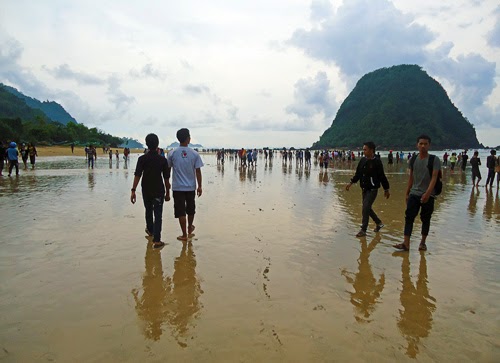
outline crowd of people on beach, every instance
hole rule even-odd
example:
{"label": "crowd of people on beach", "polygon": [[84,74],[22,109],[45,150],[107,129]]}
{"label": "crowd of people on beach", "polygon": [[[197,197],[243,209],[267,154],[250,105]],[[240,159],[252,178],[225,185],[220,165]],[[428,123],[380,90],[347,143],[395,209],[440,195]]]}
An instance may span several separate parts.
{"label": "crowd of people on beach", "polygon": [[12,172],[15,168],[16,175],[19,175],[19,156],[20,156],[24,166],[24,170],[28,170],[28,165],[27,163],[29,158],[32,170],[35,169],[36,158],[38,155],[36,147],[34,143],[28,143],[30,144],[22,143],[18,144],[13,141],[6,143],[2,141],[0,144],[0,176],[3,176],[3,170],[5,165],[7,165],[8,173],[9,178],[12,174]]}
{"label": "crowd of people on beach", "polygon": [[[375,223],[374,232],[379,232],[385,225],[373,210],[372,206],[377,196],[378,190],[382,185],[386,199],[390,197],[389,182],[385,175],[380,153],[376,151],[375,144],[370,141],[363,144],[363,151],[341,150],[317,150],[288,148],[278,149],[262,149],[250,148],[205,150],[216,154],[217,165],[223,167],[227,157],[235,162],[235,169],[238,164],[242,170],[256,168],[259,157],[263,157],[265,164],[272,164],[276,154],[280,156],[283,167],[295,163],[297,168],[310,168],[312,158],[323,169],[333,168],[335,163],[353,163],[359,159],[355,174],[346,188],[348,192],[351,186],[359,181],[362,192],[362,225],[356,237],[365,237],[370,217]],[[420,214],[422,226],[419,250],[423,251],[427,250],[426,240],[429,233],[431,217],[434,210],[434,200],[442,191],[442,165],[439,157],[429,153],[431,138],[426,135],[419,135],[416,145],[418,152],[389,151],[387,158],[387,165],[407,163],[409,176],[406,193],[406,205],[404,235],[404,241],[393,246],[399,250],[408,251],[415,218]],[[189,198],[182,199],[183,212],[179,214],[182,234],[178,239],[185,240],[190,237],[194,229],[192,222],[194,215],[193,209],[186,211],[186,206],[193,205],[196,186],[201,189],[201,172],[199,168],[203,165],[196,150],[189,148],[184,139],[178,136],[183,154],[189,151],[195,153],[187,167],[189,171]],[[170,169],[177,170],[171,155],[178,155],[177,148],[166,153],[155,143],[147,140],[148,148],[140,159],[144,157],[167,160],[165,167],[162,183],[160,167],[155,170],[158,200],[168,200]],[[152,237],[155,245],[162,246],[159,233],[161,229],[161,216],[153,218],[154,207],[146,207],[147,221],[146,233]],[[496,151],[492,149],[487,161],[488,172],[487,187],[491,187],[496,173],[498,188],[500,181],[500,159],[496,157]],[[462,171],[466,170],[468,158],[466,149],[457,156],[454,151],[450,156],[447,151],[442,157],[444,168],[449,162],[452,173],[457,162]],[[473,183],[477,188],[481,179],[479,154],[476,150],[469,162],[471,166]],[[135,202],[135,189],[144,170],[141,165],[136,171],[133,189],[133,202]],[[152,222],[159,219],[160,227]],[[143,187],[149,183],[143,179]],[[186,212],[188,216],[188,223],[186,228]],[[197,181],[198,172],[200,177]]]}
{"label": "crowd of people on beach", "polygon": [[[146,137],[147,148],[138,160],[132,192],[131,201],[135,204],[135,190],[142,176],[143,199],[146,210],[146,233],[152,237],[155,246],[162,246],[161,237],[161,211],[164,201],[170,200],[169,192],[171,187],[169,179],[172,171],[174,206],[175,214],[179,221],[182,233],[179,240],[186,241],[193,236],[194,226],[195,195],[201,196],[201,168],[203,164],[197,151],[189,147],[190,135],[188,129],[180,129],[176,135],[180,143],[180,147],[166,152],[160,147],[157,135],[151,134]],[[385,226],[373,210],[372,206],[377,196],[378,189],[383,186],[385,198],[390,198],[389,183],[385,175],[380,153],[376,151],[375,144],[370,141],[363,144],[363,151],[341,150],[317,150],[288,148],[276,149],[264,149],[250,148],[209,150],[216,153],[217,165],[224,165],[226,158],[236,161],[235,165],[249,169],[256,168],[259,157],[263,157],[266,164],[272,164],[275,157],[279,154],[283,166],[295,164],[297,168],[311,169],[312,159],[322,169],[334,168],[336,163],[353,163],[359,160],[355,174],[347,186],[346,190],[359,181],[362,192],[362,225],[356,237],[365,237],[370,217],[375,223],[374,232],[378,232]],[[469,160],[468,149],[458,153],[446,151],[442,157],[442,165],[438,156],[429,153],[431,138],[426,135],[420,135],[417,141],[418,152],[389,151],[387,155],[387,166],[407,162],[409,178],[406,193],[407,208],[405,214],[404,242],[393,247],[405,251],[409,250],[414,219],[419,213],[422,221],[422,236],[418,250],[427,250],[426,240],[434,207],[434,198],[442,191],[441,167],[449,167],[451,174],[457,168],[463,173],[469,163],[471,168],[473,186],[478,188],[482,177],[480,170],[481,161],[477,150]],[[38,154],[34,143],[0,143],[0,177],[7,162],[9,177],[13,170],[19,175],[19,155],[22,160],[26,171],[28,158],[33,170]],[[496,157],[496,150],[492,149],[486,160],[488,173],[485,188],[492,188],[496,177],[497,188],[500,188],[500,157]],[[86,162],[89,168],[94,168],[94,164],[97,160],[97,151],[95,146],[89,145],[84,148]],[[118,163],[120,159],[119,150],[103,146],[103,153],[108,154],[110,166],[114,157]],[[130,148],[123,148],[123,157],[126,164],[129,160]]]}
{"label": "crowd of people on beach", "polygon": [[[96,147],[92,145],[89,145],[84,148],[85,157],[88,167],[88,168],[94,169],[94,163],[97,162],[97,151]],[[102,150],[104,154],[109,156],[109,163],[111,167],[113,159],[113,154],[115,157],[118,164],[120,160],[119,150],[115,148],[114,154],[112,148],[103,146]],[[126,166],[129,161],[130,149],[126,147],[123,150],[123,158]],[[72,151],[73,153],[74,147],[72,143]]]}

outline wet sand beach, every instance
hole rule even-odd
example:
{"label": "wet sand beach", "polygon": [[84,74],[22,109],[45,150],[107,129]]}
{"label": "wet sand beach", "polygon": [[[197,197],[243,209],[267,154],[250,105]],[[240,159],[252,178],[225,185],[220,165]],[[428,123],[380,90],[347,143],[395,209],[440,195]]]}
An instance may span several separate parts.
{"label": "wet sand beach", "polygon": [[145,237],[144,209],[140,192],[135,206],[128,201],[138,154],[133,154],[129,163],[113,161],[111,165],[100,153],[95,170],[88,170],[83,156],[39,156],[36,170],[21,171],[20,177],[0,177],[0,204],[2,208],[0,232],[0,360],[8,362],[136,362],[140,361],[241,362],[371,362],[410,361],[499,362],[500,358],[499,292],[500,254],[500,197],[498,189],[472,188],[470,166],[465,174],[444,169],[444,192],[437,200],[426,252],[418,252],[420,224],[417,218],[410,253],[396,252],[391,246],[402,241],[405,205],[406,163],[385,168],[391,187],[391,197],[386,201],[381,191],[373,207],[386,226],[379,234],[371,221],[367,238],[355,238],[361,222],[361,192],[357,184],[347,193],[344,188],[354,172],[355,164],[338,164],[326,171],[313,164],[309,171],[282,163],[278,156],[271,165],[260,158],[256,169],[243,169],[227,157],[225,166],[217,165],[215,154],[203,154],[203,196],[197,199],[196,235],[188,245],[176,240],[179,229],[171,201],[164,205],[162,240],[168,244],[162,249],[153,249]]}

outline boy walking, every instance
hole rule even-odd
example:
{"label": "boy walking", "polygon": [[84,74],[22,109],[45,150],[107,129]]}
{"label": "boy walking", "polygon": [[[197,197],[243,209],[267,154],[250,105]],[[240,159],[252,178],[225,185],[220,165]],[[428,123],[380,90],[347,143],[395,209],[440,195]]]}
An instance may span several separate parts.
{"label": "boy walking", "polygon": [[[409,251],[410,245],[410,239],[412,232],[414,220],[420,211],[420,218],[422,222],[421,239],[419,250],[423,251],[427,251],[426,240],[430,227],[430,222],[434,207],[434,203],[435,193],[434,188],[438,180],[438,176],[441,169],[441,164],[438,157],[428,153],[432,139],[426,135],[422,135],[417,138],[417,147],[420,153],[410,160],[410,173],[407,186],[406,197],[407,208],[405,214],[404,242],[399,244],[394,245],[394,248],[405,251]],[[432,162],[432,174],[430,173],[429,162],[430,158]]]}
{"label": "boy walking", "polygon": [[170,172],[166,159],[158,154],[157,149],[160,142],[156,134],[148,134],[145,139],[149,152],[139,157],[134,175],[135,175],[131,192],[131,202],[136,203],[136,188],[142,176],[142,191],[145,210],[146,228],[145,232],[149,236],[153,236],[153,247],[161,247],[165,245],[161,240],[163,201],[170,201],[170,187],[169,180]]}
{"label": "boy walking", "polygon": [[390,198],[389,183],[383,169],[383,165],[380,159],[375,156],[375,144],[370,141],[363,144],[363,151],[365,155],[359,162],[354,176],[346,186],[346,190],[349,191],[350,187],[359,180],[362,191],[362,197],[363,201],[362,206],[362,223],[360,231],[356,235],[356,237],[365,237],[370,216],[376,224],[374,231],[378,232],[385,226],[373,210],[372,206],[377,196],[381,183],[384,189],[384,194],[386,198]]}
{"label": "boy walking", "polygon": [[[472,185],[478,187],[481,179],[481,175],[479,167],[481,164],[478,151],[475,151],[472,158],[471,157],[470,162],[472,169]],[[476,177],[477,179],[477,184],[476,181]]]}
{"label": "boy walking", "polygon": [[174,202],[174,216],[179,220],[179,224],[183,235],[177,237],[178,240],[185,241],[194,236],[195,225],[193,225],[195,212],[195,192],[199,198],[202,194],[202,176],[201,169],[203,163],[199,154],[188,146],[191,140],[189,131],[186,127],[177,131],[177,138],[180,144],[179,147],[169,152],[167,158],[169,167],[172,169],[172,186]]}

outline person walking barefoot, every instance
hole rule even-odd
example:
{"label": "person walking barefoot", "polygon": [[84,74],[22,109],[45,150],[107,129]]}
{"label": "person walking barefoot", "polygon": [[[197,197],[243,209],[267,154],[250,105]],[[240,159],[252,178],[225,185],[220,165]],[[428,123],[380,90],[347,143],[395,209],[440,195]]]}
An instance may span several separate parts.
{"label": "person walking barefoot", "polygon": [[202,194],[202,177],[201,168],[204,165],[199,154],[188,146],[191,140],[189,131],[186,127],[177,131],[177,138],[180,144],[179,147],[169,152],[167,158],[169,167],[172,171],[172,186],[174,202],[174,216],[178,219],[182,234],[176,238],[184,242],[193,237],[195,228],[193,223],[196,209],[195,200],[195,193],[199,198]]}

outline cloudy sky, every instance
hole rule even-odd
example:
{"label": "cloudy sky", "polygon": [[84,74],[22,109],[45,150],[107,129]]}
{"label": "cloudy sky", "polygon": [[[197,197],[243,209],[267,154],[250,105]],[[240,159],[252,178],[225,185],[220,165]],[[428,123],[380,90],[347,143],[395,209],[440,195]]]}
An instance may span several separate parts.
{"label": "cloudy sky", "polygon": [[190,127],[193,141],[211,147],[310,146],[329,127],[340,105],[362,75],[379,68],[400,64],[419,64],[445,87],[452,101],[476,127],[479,141],[487,145],[500,145],[500,44],[500,6],[498,0],[331,0],[262,0],[242,1],[150,0],[134,1],[0,0],[0,82],[13,86],[32,97],[57,101],[80,122],[118,136],[129,136],[142,141],[148,132],[157,132],[163,146],[175,141],[175,131],[181,127]]}

